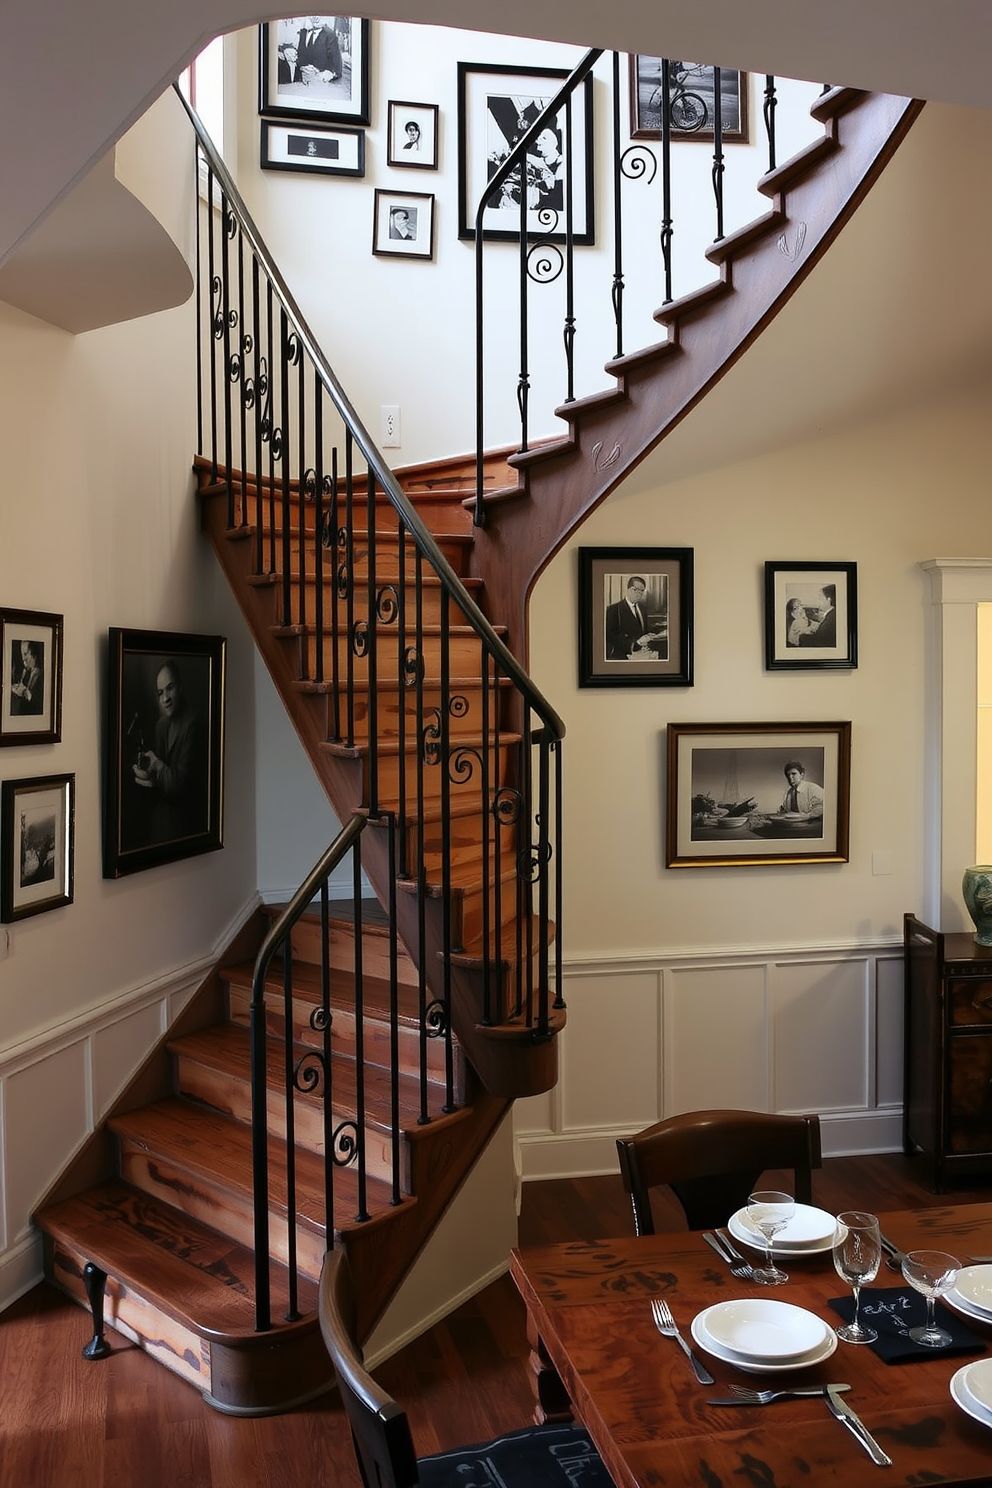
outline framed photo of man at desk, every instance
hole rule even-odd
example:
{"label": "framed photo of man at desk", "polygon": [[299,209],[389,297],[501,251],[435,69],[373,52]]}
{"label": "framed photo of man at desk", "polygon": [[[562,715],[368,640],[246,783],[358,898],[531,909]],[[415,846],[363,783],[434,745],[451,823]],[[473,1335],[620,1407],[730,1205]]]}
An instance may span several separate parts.
{"label": "framed photo of man at desk", "polygon": [[684,548],[583,548],[579,550],[579,686],[691,686],[692,677],[693,550]]}
{"label": "framed photo of man at desk", "polygon": [[765,665],[767,670],[792,670],[853,669],[857,667],[857,564],[852,562],[770,562],[765,563]]}
{"label": "framed photo of man at desk", "polygon": [[815,723],[699,724],[669,723],[667,731],[667,797],[666,864],[667,868],[848,862],[849,858],[850,722]]}
{"label": "framed photo of man at desk", "polygon": [[222,848],[225,660],[227,643],[223,637],[113,629],[109,633],[109,682],[105,773],[103,877],[113,878]]}
{"label": "framed photo of man at desk", "polygon": [[318,121],[368,125],[370,121],[370,22],[357,16],[291,16],[259,26],[259,113],[271,117],[309,118]]}
{"label": "framed photo of man at desk", "polygon": [[58,743],[61,738],[63,616],[17,609],[0,609],[0,746]]}

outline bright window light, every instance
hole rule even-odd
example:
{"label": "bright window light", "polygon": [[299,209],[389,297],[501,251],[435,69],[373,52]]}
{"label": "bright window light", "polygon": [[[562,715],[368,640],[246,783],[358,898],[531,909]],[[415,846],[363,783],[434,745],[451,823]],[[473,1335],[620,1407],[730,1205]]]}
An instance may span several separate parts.
{"label": "bright window light", "polygon": [[200,117],[220,154],[224,154],[224,90],[223,67],[223,37],[217,37],[198,55],[179,80],[181,89]]}

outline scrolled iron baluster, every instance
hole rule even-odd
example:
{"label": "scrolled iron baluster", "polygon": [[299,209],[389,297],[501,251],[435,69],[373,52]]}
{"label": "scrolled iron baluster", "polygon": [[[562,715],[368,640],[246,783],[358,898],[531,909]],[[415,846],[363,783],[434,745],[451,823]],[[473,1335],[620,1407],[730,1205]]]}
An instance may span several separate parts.
{"label": "scrolled iron baluster", "polygon": [[395,586],[390,583],[382,586],[376,593],[375,612],[377,620],[381,623],[388,625],[395,625],[398,621],[400,613],[400,604],[398,592]]}
{"label": "scrolled iron baluster", "polygon": [[504,786],[494,793],[490,808],[491,815],[498,824],[506,826],[516,825],[520,820],[522,813],[522,795],[515,787]]}
{"label": "scrolled iron baluster", "polygon": [[776,169],[776,137],[775,116],[778,103],[776,88],[776,80],[774,75],[765,75],[765,86],[763,98],[763,118],[768,148],[768,171]]}
{"label": "scrolled iron baluster", "polygon": [[314,467],[308,467],[303,473],[301,480],[301,499],[310,504],[314,503],[316,498],[317,476]]}
{"label": "scrolled iron baluster", "polygon": [[483,766],[482,756],[479,750],[471,746],[463,745],[452,750],[448,759],[448,777],[451,782],[457,784],[465,784],[472,780],[477,770],[481,770]]}
{"label": "scrolled iron baluster", "polygon": [[440,710],[435,708],[430,715],[431,721],[425,723],[422,731],[421,742],[421,757],[424,763],[430,766],[436,766],[440,764],[441,756],[441,744],[443,733],[442,720]]}
{"label": "scrolled iron baluster", "polygon": [[666,304],[672,300],[672,250],[674,231],[671,197],[671,69],[670,62],[667,58],[662,60],[661,73],[661,85],[663,104],[661,113],[662,127],[662,188],[663,202],[660,238],[664,278],[664,299]]}
{"label": "scrolled iron baluster", "polygon": [[322,1032],[333,1025],[333,1016],[329,1009],[322,1006],[316,1006],[311,1012],[308,1021],[309,1027],[316,1032]]}
{"label": "scrolled iron baluster", "polygon": [[211,278],[211,326],[214,340],[220,340],[225,332],[225,320],[222,301],[223,295],[223,279],[218,273]]}
{"label": "scrolled iron baluster", "polygon": [[286,336],[284,347],[285,358],[287,365],[295,367],[299,365],[302,355],[302,342],[296,331],[289,331]]}
{"label": "scrolled iron baluster", "polygon": [[443,1038],[448,1032],[448,1020],[443,1001],[436,999],[429,1002],[424,1012],[424,1026],[425,1034],[428,1039]]}
{"label": "scrolled iron baluster", "polygon": [[345,1167],[356,1163],[359,1155],[360,1139],[357,1124],[353,1121],[344,1120],[334,1130],[332,1141],[332,1161],[336,1167]]}
{"label": "scrolled iron baluster", "polygon": [[555,282],[563,272],[565,264],[564,256],[557,244],[542,240],[529,248],[526,258],[528,279],[537,284],[549,284]]}
{"label": "scrolled iron baluster", "polygon": [[448,713],[450,718],[457,719],[463,718],[467,716],[470,708],[470,704],[468,698],[461,694],[453,694],[448,702]]}
{"label": "scrolled iron baluster", "polygon": [[426,668],[424,659],[416,646],[408,646],[404,651],[401,662],[402,678],[404,687],[412,689],[422,682],[426,674]]}
{"label": "scrolled iron baluster", "polygon": [[360,619],[353,624],[351,632],[351,649],[352,655],[358,658],[363,658],[368,654],[370,642],[368,620]]}
{"label": "scrolled iron baluster", "polygon": [[654,151],[642,144],[634,144],[627,148],[620,157],[619,170],[624,179],[635,181],[642,181],[646,184],[652,184],[657,174],[658,162]]}
{"label": "scrolled iron baluster", "polygon": [[327,1073],[323,1053],[314,1049],[303,1054],[295,1064],[293,1072],[293,1087],[301,1093],[315,1093],[320,1089],[322,1081],[326,1081]]}
{"label": "scrolled iron baluster", "polygon": [[713,70],[714,86],[714,150],[712,172],[712,181],[716,210],[716,241],[722,240],[724,233],[724,199],[723,180],[725,169],[723,141],[722,103],[723,99],[722,76],[722,69],[716,66]]}

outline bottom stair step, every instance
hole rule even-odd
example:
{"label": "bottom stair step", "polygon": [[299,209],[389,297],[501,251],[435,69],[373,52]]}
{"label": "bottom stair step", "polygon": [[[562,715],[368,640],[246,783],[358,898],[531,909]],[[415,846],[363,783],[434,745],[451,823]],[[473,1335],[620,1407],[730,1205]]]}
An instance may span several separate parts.
{"label": "bottom stair step", "polygon": [[46,1275],[55,1284],[86,1307],[83,1268],[90,1260],[107,1273],[105,1320],[202,1392],[207,1402],[225,1412],[248,1415],[282,1411],[322,1393],[331,1385],[331,1372],[316,1318],[316,1286],[301,1279],[297,1306],[302,1320],[287,1324],[288,1286],[285,1267],[271,1265],[273,1326],[262,1334],[255,1329],[253,1252],[166,1204],[119,1181],[111,1181],[45,1209],[35,1217],[45,1236]]}

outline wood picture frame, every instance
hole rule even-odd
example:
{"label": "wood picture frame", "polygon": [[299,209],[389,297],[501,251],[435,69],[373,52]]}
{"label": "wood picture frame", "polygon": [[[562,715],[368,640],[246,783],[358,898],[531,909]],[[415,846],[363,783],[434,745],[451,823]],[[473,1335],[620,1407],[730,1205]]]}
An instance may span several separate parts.
{"label": "wood picture frame", "polygon": [[851,722],[774,723],[747,724],[669,724],[667,731],[667,787],[666,864],[668,868],[789,865],[848,862],[851,740]]}
{"label": "wood picture frame", "polygon": [[765,666],[767,670],[803,670],[856,669],[858,662],[857,597],[857,564],[853,562],[824,563],[800,561],[790,562],[767,561],[764,568]]}
{"label": "wood picture frame", "polygon": [[[565,69],[459,62],[458,67],[458,133],[459,239],[474,241],[476,214],[489,180],[517,142],[555,96],[568,75]],[[483,237],[490,240],[519,241],[521,189],[527,192],[526,226],[528,238],[564,242],[566,225],[565,194],[568,132],[565,107],[557,115],[555,127],[543,130],[526,157],[525,172],[514,172],[500,189],[499,201],[487,205],[482,218]],[[593,120],[593,79],[589,74],[573,96],[571,106],[571,136],[573,155],[572,242],[590,246],[595,240]]]}
{"label": "wood picture frame", "polygon": [[692,686],[693,673],[693,550],[688,548],[611,547],[579,549],[579,687],[656,686]]}
{"label": "wood picture frame", "polygon": [[354,125],[370,123],[370,21],[356,16],[321,16],[319,27],[312,27],[310,16],[296,16],[264,23],[259,28],[259,113],[274,118],[294,118]]}
{"label": "wood picture frame", "polygon": [[344,177],[365,177],[365,130],[325,126],[302,121],[294,124],[262,119],[260,123],[260,165],[262,169]]}
{"label": "wood picture frame", "polygon": [[74,846],[74,804],[75,776],[65,774],[4,781],[0,790],[0,921],[10,923],[72,903],[73,896]]}
{"label": "wood picture frame", "polygon": [[223,785],[226,640],[222,637],[112,628],[109,633],[109,674],[105,768],[103,877],[114,878],[222,848],[223,844]]}
{"label": "wood picture frame", "polygon": [[0,747],[60,742],[61,737],[63,616],[37,611],[3,608],[0,612]]}
{"label": "wood picture frame", "polygon": [[376,188],[374,202],[372,251],[374,255],[433,260],[435,231],[435,195],[428,193],[398,192]]}
{"label": "wood picture frame", "polygon": [[[710,142],[714,141],[715,67],[672,59],[669,64],[669,96],[672,140]],[[641,54],[629,55],[630,138],[657,140],[662,139],[662,58]],[[722,137],[724,143],[748,143],[748,73],[729,69],[720,69]]]}
{"label": "wood picture frame", "polygon": [[439,105],[389,100],[387,112],[387,166],[397,168],[437,170],[439,161]]}

